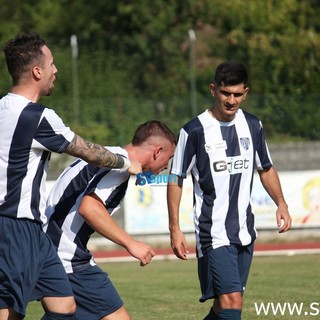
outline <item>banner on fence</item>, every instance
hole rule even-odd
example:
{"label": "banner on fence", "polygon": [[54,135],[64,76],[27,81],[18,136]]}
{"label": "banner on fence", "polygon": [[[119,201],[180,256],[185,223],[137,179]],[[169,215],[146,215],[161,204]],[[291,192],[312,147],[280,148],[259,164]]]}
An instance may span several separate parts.
{"label": "banner on fence", "polygon": [[[166,198],[166,179],[159,180],[155,183],[146,183],[142,185],[135,185],[135,177],[131,177],[124,201],[124,217],[126,231],[132,234],[161,233],[168,233],[168,216]],[[280,172],[279,175],[282,185],[284,195],[289,206],[289,210],[295,226],[313,227],[320,226],[320,171],[298,171],[296,172]],[[258,174],[255,175],[252,196],[252,204],[255,215],[257,229],[277,228],[275,217],[276,207],[271,199],[262,186]],[[193,232],[194,228],[193,223],[192,201],[193,197],[193,190],[191,178],[189,176],[184,182],[182,198],[180,208],[180,220],[181,228],[186,232]]]}

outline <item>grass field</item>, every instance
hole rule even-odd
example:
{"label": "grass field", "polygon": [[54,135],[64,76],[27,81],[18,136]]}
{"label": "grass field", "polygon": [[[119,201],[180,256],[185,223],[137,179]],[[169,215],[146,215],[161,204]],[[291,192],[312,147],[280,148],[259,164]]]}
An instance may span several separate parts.
{"label": "grass field", "polygon": [[[178,260],[154,261],[148,266],[143,268],[139,266],[138,262],[129,262],[101,264],[101,267],[107,270],[124,301],[127,308],[135,320],[182,320],[201,320],[205,316],[211,305],[209,301],[202,304],[198,302],[199,294],[199,288],[196,270],[196,260],[192,259],[186,262]],[[243,320],[266,319],[283,319],[287,320],[304,319],[320,319],[320,279],[319,275],[320,261],[320,255],[296,255],[294,256],[254,257],[244,301]],[[42,313],[42,309],[39,302],[33,302],[28,306],[27,320],[40,320]],[[277,302],[283,310],[277,309],[277,315],[272,312],[271,303],[275,309]],[[261,303],[264,303],[265,309],[261,309]],[[268,304],[270,309],[266,313]],[[293,309],[296,302],[297,309]]]}

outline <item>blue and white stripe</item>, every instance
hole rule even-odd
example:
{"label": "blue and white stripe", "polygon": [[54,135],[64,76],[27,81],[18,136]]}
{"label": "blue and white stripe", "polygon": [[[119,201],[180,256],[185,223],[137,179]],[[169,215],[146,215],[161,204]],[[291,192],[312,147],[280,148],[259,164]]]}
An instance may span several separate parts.
{"label": "blue and white stripe", "polygon": [[263,170],[272,166],[272,162],[264,136],[261,122],[254,116],[239,109],[234,120],[228,123],[220,122],[211,116],[207,110],[188,123],[181,129],[178,143],[172,165],[172,173],[184,177],[191,171],[194,183],[194,217],[197,251],[198,256],[202,257],[208,250],[229,244],[248,245],[256,238],[256,233],[250,199],[252,188],[254,169]]}
{"label": "blue and white stripe", "polygon": [[0,188],[0,215],[15,218],[24,218],[34,220],[39,222],[43,222],[46,196],[45,188],[45,184],[50,156],[51,152],[63,153],[66,149],[73,138],[74,134],[62,121],[53,110],[47,108],[37,103],[33,103],[27,99],[19,95],[9,93],[0,100],[0,177],[1,181]]}
{"label": "blue and white stripe", "polygon": [[[119,208],[122,200],[126,192],[130,175],[126,172],[116,169],[99,168],[91,165],[82,160],[77,160],[67,168],[64,171],[55,183],[48,197],[46,213],[48,221],[44,226],[44,231],[49,235],[57,249],[60,258],[67,273],[71,273],[95,264],[92,254],[87,248],[88,241],[94,230],[90,227],[79,213],[78,209],[82,199],[86,195],[94,193],[101,199],[109,213],[112,214]],[[107,147],[111,152],[123,155],[127,157],[127,152],[123,149],[119,147]]]}

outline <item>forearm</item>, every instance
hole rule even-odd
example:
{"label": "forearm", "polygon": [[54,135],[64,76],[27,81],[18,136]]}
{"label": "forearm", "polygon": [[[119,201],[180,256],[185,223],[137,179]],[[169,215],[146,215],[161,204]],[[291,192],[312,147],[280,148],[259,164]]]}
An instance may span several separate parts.
{"label": "forearm", "polygon": [[85,220],[90,226],[93,229],[102,236],[120,246],[127,248],[132,240],[131,236],[117,224],[114,220],[109,214],[108,212],[99,212],[94,209],[92,210],[86,210],[84,214],[81,211],[80,213]]}
{"label": "forearm", "polygon": [[179,210],[182,193],[182,187],[177,184],[173,182],[169,182],[167,186],[167,202],[169,218],[169,228],[170,232],[177,228],[180,229],[179,222]]}
{"label": "forearm", "polygon": [[276,171],[272,166],[268,171],[265,171],[259,172],[262,184],[269,195],[278,207],[279,206],[283,206],[281,205],[287,206],[287,204],[284,197],[279,177]]}
{"label": "forearm", "polygon": [[111,216],[110,215],[110,220],[105,224],[100,224],[97,220],[96,223],[90,225],[99,233],[99,234],[120,246],[126,249],[128,249],[128,248],[130,244],[133,240],[131,236],[124,230],[113,220]]}
{"label": "forearm", "polygon": [[173,251],[177,257],[183,260],[187,260],[187,258],[189,251],[187,243],[179,224],[179,210],[182,193],[182,185],[173,182],[168,184],[167,189],[167,200],[169,215],[169,221],[170,239],[171,247]]}
{"label": "forearm", "polygon": [[283,233],[287,231],[291,228],[292,223],[292,219],[290,215],[288,210],[288,206],[284,198],[279,178],[276,171],[273,167],[266,171],[259,172],[261,181],[264,187],[277,206],[276,215],[277,224],[279,228],[279,233]]}
{"label": "forearm", "polygon": [[77,135],[75,135],[74,139],[70,143],[66,151],[67,154],[80,158],[91,164],[101,167],[117,168],[121,168],[125,169],[129,168],[130,161],[126,159],[119,155],[113,153],[108,150],[101,145],[92,143],[88,141]]}

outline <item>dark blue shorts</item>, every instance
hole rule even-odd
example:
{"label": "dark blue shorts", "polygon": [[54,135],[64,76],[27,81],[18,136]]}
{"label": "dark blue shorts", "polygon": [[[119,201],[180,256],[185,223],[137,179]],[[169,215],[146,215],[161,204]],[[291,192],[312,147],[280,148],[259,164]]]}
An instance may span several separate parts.
{"label": "dark blue shorts", "polygon": [[243,293],[246,285],[252,260],[254,245],[252,244],[247,246],[238,246],[232,245],[219,247],[219,248],[210,250],[204,257],[198,259],[198,273],[202,295],[199,302],[203,302],[209,299],[216,298],[220,295],[235,292],[239,292]]}
{"label": "dark blue shorts", "polygon": [[68,274],[69,280],[71,284],[77,305],[76,318],[78,320],[98,320],[118,310],[123,304],[123,302],[114,286],[109,278],[107,273],[97,266],[91,266],[83,270]]}
{"label": "dark blue shorts", "polygon": [[70,283],[58,256],[56,250],[48,236],[43,232],[40,224],[26,219],[13,219],[6,217],[0,216],[0,308],[13,308],[13,310],[23,316],[25,315],[27,305],[29,301],[40,299],[44,297],[61,297],[73,295]]}

